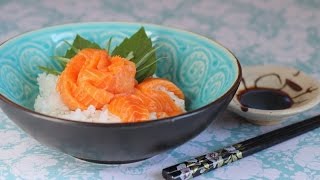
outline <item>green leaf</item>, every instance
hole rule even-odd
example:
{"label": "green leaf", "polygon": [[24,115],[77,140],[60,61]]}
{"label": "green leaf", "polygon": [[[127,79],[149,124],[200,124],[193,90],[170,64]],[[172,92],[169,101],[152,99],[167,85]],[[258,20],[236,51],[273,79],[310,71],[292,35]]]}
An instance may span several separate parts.
{"label": "green leaf", "polygon": [[67,63],[70,61],[70,60],[71,59],[60,56],[53,56],[53,58],[60,62]]}
{"label": "green leaf", "polygon": [[59,56],[53,56],[54,59],[58,61],[63,68],[64,69],[66,65],[69,61],[70,59]]}
{"label": "green leaf", "polygon": [[167,57],[162,57],[157,59],[155,59],[157,60],[152,63],[147,65],[142,68],[137,68],[137,72],[138,72],[148,69],[148,68],[162,59],[165,59]]}
{"label": "green leaf", "polygon": [[112,37],[110,37],[108,41],[107,45],[105,49],[107,50],[108,54],[110,54],[111,43],[112,41]]}
{"label": "green leaf", "polygon": [[60,75],[60,72],[54,69],[49,68],[42,66],[38,66],[38,67],[40,70],[49,74],[58,75]]}
{"label": "green leaf", "polygon": [[130,60],[133,58],[134,58],[133,52],[131,51],[127,56],[125,59]]}
{"label": "green leaf", "polygon": [[[154,48],[153,48],[151,39],[148,37],[143,27],[142,26],[139,30],[130,37],[125,39],[113,50],[112,55],[113,56],[118,55],[122,57],[128,57],[131,52],[132,52],[134,56],[130,60],[136,64],[137,65],[139,65],[139,69],[143,69],[144,67],[149,65],[149,68],[140,71],[136,73],[136,78],[138,82],[142,81],[146,78],[152,75],[153,75],[156,70],[156,63],[154,63],[156,60],[156,56]],[[150,53],[148,56],[146,54]]]}
{"label": "green leaf", "polygon": [[76,54],[81,50],[77,48],[68,42],[69,41],[64,40],[64,42],[68,45],[69,45],[71,51],[72,51]]}
{"label": "green leaf", "polygon": [[147,62],[152,55],[156,52],[156,50],[160,48],[161,47],[156,47],[158,48],[154,48],[152,49],[148,52],[136,63],[136,67],[138,68],[140,67]]}
{"label": "green leaf", "polygon": [[69,59],[76,55],[76,50],[81,50],[86,48],[90,48],[101,49],[101,47],[97,44],[86,39],[77,34],[75,39],[74,40],[72,44],[71,44],[67,42],[70,46],[70,47],[67,51],[64,57]]}

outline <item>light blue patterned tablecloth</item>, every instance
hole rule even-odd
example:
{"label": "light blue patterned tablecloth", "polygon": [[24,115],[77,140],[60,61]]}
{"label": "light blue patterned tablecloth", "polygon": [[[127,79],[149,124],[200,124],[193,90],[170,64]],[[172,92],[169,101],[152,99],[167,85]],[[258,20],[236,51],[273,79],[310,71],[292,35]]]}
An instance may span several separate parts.
{"label": "light blue patterned tablecloth", "polygon": [[[58,24],[74,22],[99,21],[129,21],[153,23],[175,27],[195,32],[217,40],[232,50],[239,59],[242,65],[274,63],[296,67],[320,79],[320,0],[180,0],[161,0],[153,1],[133,0],[127,1],[107,0],[72,0],[68,1],[56,0],[28,0],[22,1],[0,0],[0,42],[25,31]],[[189,142],[171,151],[141,162],[124,165],[101,165],[84,162],[43,146],[26,134],[10,121],[6,115],[0,110],[0,179],[108,179],[112,180],[135,179],[161,179],[161,170],[165,167],[190,158],[257,135],[306,118],[319,113],[319,106],[311,110],[289,119],[281,125],[271,126],[256,126],[248,123],[242,118],[228,112],[218,121],[209,126],[207,130]],[[313,131],[268,149],[198,178],[205,179],[320,179],[320,128]]]}

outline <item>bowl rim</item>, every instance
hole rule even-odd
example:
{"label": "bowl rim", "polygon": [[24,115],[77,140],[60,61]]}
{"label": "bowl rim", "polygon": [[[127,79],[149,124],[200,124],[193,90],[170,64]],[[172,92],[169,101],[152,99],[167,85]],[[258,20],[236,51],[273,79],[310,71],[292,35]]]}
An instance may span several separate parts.
{"label": "bowl rim", "polygon": [[[314,107],[320,103],[320,92],[316,97],[316,98],[310,100],[305,104],[301,106],[286,108],[288,109],[274,110],[266,110],[247,107],[249,111],[243,112],[242,113],[241,106],[241,105],[238,99],[237,99],[235,95],[228,107],[231,111],[243,114],[244,113],[257,115],[261,116],[276,117],[282,117],[289,116],[300,113],[304,112]],[[319,81],[303,71],[302,71],[291,66],[287,67],[283,65],[269,64],[265,64],[261,65],[252,65],[244,66],[243,69],[245,71],[251,71],[254,69],[259,69],[259,68],[280,70],[281,69],[287,71],[296,71],[298,72],[311,81],[316,85],[318,90],[320,89],[320,85]],[[238,93],[240,89],[238,88],[239,89],[235,92]]]}
{"label": "bowl rim", "polygon": [[209,38],[196,33],[185,30],[172,27],[159,25],[150,23],[128,22],[115,21],[113,22],[88,22],[70,23],[62,24],[40,28],[33,30],[27,31],[14,36],[0,43],[0,48],[5,44],[16,39],[29,34],[39,31],[47,30],[69,26],[80,25],[118,24],[121,25],[131,25],[133,26],[138,25],[148,27],[152,27],[157,28],[164,29],[192,36],[201,39],[217,46],[221,48],[231,57],[233,57],[237,72],[237,77],[230,88],[224,93],[219,97],[213,101],[201,107],[194,110],[188,111],[185,113],[175,116],[168,117],[155,120],[131,123],[108,123],[90,122],[86,122],[68,119],[52,116],[37,112],[29,109],[25,107],[14,102],[0,93],[0,100],[13,108],[20,110],[34,117],[54,122],[62,123],[66,123],[72,125],[82,125],[86,126],[111,127],[120,127],[124,128],[131,127],[145,127],[152,126],[155,124],[160,124],[170,122],[172,123],[177,120],[180,120],[198,113],[207,109],[214,104],[220,102],[224,99],[231,94],[233,97],[232,90],[237,89],[240,84],[242,77],[242,68],[238,59],[231,50],[215,40]]}

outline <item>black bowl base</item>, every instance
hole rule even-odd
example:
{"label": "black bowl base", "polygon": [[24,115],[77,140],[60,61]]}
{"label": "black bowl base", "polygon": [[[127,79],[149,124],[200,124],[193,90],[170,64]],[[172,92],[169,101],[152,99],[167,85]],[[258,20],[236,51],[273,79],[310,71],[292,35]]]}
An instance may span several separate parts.
{"label": "black bowl base", "polygon": [[114,164],[112,165],[117,164],[127,164],[136,162],[141,161],[148,159],[150,158],[145,158],[136,160],[124,161],[106,161],[92,160],[88,159],[80,158],[73,156],[74,157],[81,160],[93,163],[102,164]]}

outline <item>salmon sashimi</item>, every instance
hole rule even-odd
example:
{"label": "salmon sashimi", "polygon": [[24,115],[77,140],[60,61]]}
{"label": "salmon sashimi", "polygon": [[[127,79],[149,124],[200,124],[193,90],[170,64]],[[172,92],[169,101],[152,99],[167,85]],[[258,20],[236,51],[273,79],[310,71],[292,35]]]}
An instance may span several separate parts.
{"label": "salmon sashimi", "polygon": [[184,98],[183,92],[175,85],[171,82],[165,79],[157,78],[148,78],[136,86],[135,93],[134,91],[133,95],[127,96],[117,97],[113,99],[108,107],[110,112],[120,117],[123,122],[137,122],[147,120],[149,119],[151,113],[156,113],[157,118],[163,118],[178,115],[184,112],[174,101],[168,94],[166,91],[173,92],[176,96],[180,98]]}
{"label": "salmon sashimi", "polygon": [[106,50],[94,49],[87,48],[80,51],[69,61],[59,78],[57,84],[57,91],[59,92],[63,102],[68,106],[70,110],[74,110],[78,109],[85,110],[91,105],[98,109],[105,107],[113,114],[117,116],[124,122],[138,122],[150,120],[151,114],[155,114],[157,118],[163,118],[178,115],[185,111],[175,103],[172,96],[184,99],[184,94],[175,84],[165,79],[159,78],[147,78],[139,84],[135,79],[136,71],[136,67],[133,62],[119,56],[110,57]]}
{"label": "salmon sashimi", "polygon": [[119,116],[123,123],[124,122],[138,122],[145,121],[150,119],[150,113],[148,109],[143,103],[140,97],[134,94],[129,94],[131,95],[121,96],[117,97],[113,99],[108,107],[109,111],[113,114]]}
{"label": "salmon sashimi", "polygon": [[150,100],[152,103],[153,101],[152,106],[148,105],[150,111],[155,112],[157,113],[157,117],[160,118],[170,116],[174,116],[182,113],[184,111],[179,107],[178,107],[174,101],[167,92],[172,92],[176,96],[180,98],[180,99],[184,99],[184,95],[182,91],[173,83],[165,79],[159,78],[147,78],[142,82],[135,87],[141,91],[141,93],[149,100],[145,100],[144,102],[150,104]]}
{"label": "salmon sashimi", "polygon": [[143,91],[146,90],[160,90],[163,88],[164,88],[169,91],[174,93],[175,95],[181,99],[184,99],[184,95],[182,91],[176,85],[170,81],[162,78],[148,78],[146,79],[138,85],[138,88]]}
{"label": "salmon sashimi", "polygon": [[69,61],[66,67],[60,76],[57,85],[57,89],[61,96],[63,102],[72,110],[79,108],[84,111],[89,105],[93,105],[98,109],[109,103],[114,96],[121,93],[129,93],[134,91],[134,87],[136,84],[135,76],[136,70],[134,63],[120,57],[110,57],[105,50],[91,49],[83,49]]}

